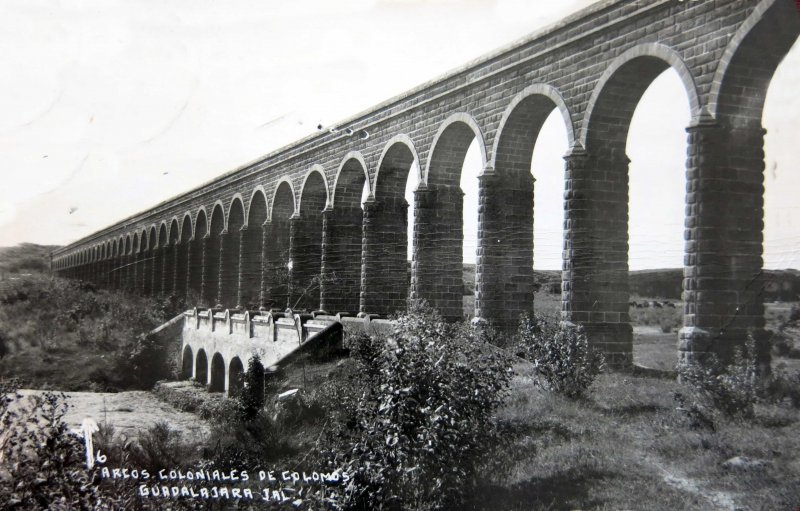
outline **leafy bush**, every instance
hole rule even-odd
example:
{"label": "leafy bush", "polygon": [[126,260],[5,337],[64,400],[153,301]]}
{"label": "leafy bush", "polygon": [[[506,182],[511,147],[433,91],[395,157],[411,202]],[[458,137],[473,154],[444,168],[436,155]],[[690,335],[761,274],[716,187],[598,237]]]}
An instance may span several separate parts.
{"label": "leafy bush", "polygon": [[529,360],[534,364],[538,376],[536,382],[545,389],[559,393],[571,398],[578,398],[584,394],[604,367],[603,354],[589,347],[587,336],[581,326],[559,323],[553,318],[537,315],[532,318],[525,313],[520,320],[517,335],[520,355]]}
{"label": "leafy bush", "polygon": [[80,440],[69,432],[63,418],[68,408],[63,394],[47,393],[23,398],[17,392],[16,384],[0,383],[0,422],[2,426],[0,437],[0,509],[59,510],[84,509],[99,509],[108,503],[98,490],[85,466],[85,451]]}
{"label": "leafy bush", "polygon": [[337,431],[345,438],[331,454],[333,464],[353,477],[342,492],[340,504],[349,509],[455,509],[484,457],[498,440],[498,430],[493,414],[502,401],[511,376],[509,359],[477,342],[475,330],[446,324],[439,315],[426,309],[424,304],[411,305],[409,312],[397,318],[393,333],[384,340],[358,338],[354,350],[361,378],[350,392],[357,397],[353,409],[353,429]]}
{"label": "leafy bush", "polygon": [[239,404],[241,412],[240,413],[243,420],[249,420],[255,418],[264,405],[265,400],[264,389],[264,383],[265,371],[258,355],[254,355],[249,359],[247,369],[244,376],[243,387],[238,397]]}
{"label": "leafy bush", "polygon": [[754,414],[754,406],[758,399],[759,388],[760,384],[757,370],[755,340],[749,336],[744,349],[737,347],[731,364],[724,368],[713,353],[702,363],[684,363],[678,365],[679,380],[686,385],[686,394],[678,393],[676,398],[691,415],[704,417],[703,421],[713,421],[716,416],[721,415],[727,418],[744,419],[752,418]]}
{"label": "leafy bush", "polygon": [[781,403],[787,400],[790,405],[795,408],[800,408],[800,372],[789,373],[782,370],[775,370],[763,385],[762,389],[763,398],[770,402],[777,403]]}

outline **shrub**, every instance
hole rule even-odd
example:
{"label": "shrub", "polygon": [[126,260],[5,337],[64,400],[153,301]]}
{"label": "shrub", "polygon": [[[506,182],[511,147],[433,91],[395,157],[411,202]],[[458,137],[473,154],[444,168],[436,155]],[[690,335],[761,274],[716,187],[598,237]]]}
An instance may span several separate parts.
{"label": "shrub", "polygon": [[520,355],[534,363],[538,376],[536,380],[537,384],[548,390],[562,394],[570,398],[578,398],[584,394],[604,367],[604,359],[601,353],[589,347],[587,336],[582,327],[564,323],[557,323],[556,319],[538,315],[532,318],[525,313],[520,320],[517,336]]}
{"label": "shrub", "polygon": [[770,402],[777,403],[781,403],[787,400],[792,407],[800,408],[800,372],[788,373],[782,370],[775,370],[763,385],[762,390],[762,394],[764,399]]}
{"label": "shrub", "polygon": [[686,385],[686,395],[677,394],[676,398],[690,414],[701,415],[710,420],[720,414],[726,418],[743,419],[753,418],[754,412],[754,404],[758,401],[759,385],[756,358],[755,340],[750,336],[743,349],[737,347],[731,364],[723,368],[716,355],[711,354],[701,363],[684,363],[677,366],[680,381]]}
{"label": "shrub", "polygon": [[240,409],[240,413],[243,420],[250,420],[254,418],[263,407],[265,402],[264,385],[265,370],[258,355],[253,355],[248,362],[248,367],[244,376],[243,388],[238,398]]}
{"label": "shrub", "polygon": [[61,510],[102,508],[105,502],[96,485],[91,484],[91,475],[85,468],[85,451],[79,439],[70,433],[63,419],[67,409],[63,394],[48,393],[22,398],[16,391],[16,385],[0,383],[2,436],[0,434],[0,509],[48,509]]}
{"label": "shrub", "polygon": [[465,487],[472,483],[482,459],[499,440],[493,413],[501,403],[510,378],[509,360],[477,342],[472,330],[448,325],[437,314],[418,304],[397,319],[393,333],[379,345],[362,339],[354,353],[361,368],[362,379],[352,391],[358,398],[355,404],[353,430],[339,432],[346,436],[338,451],[332,453],[334,465],[351,475],[352,479],[343,491],[341,505],[348,509],[454,509],[462,498]]}

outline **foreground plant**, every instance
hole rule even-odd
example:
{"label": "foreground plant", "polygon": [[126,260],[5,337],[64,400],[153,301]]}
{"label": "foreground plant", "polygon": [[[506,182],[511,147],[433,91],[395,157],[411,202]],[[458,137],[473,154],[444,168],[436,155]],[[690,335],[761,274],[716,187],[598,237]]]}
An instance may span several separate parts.
{"label": "foreground plant", "polygon": [[559,393],[570,398],[577,398],[584,395],[604,366],[604,359],[602,354],[589,346],[588,339],[582,327],[564,323],[558,323],[555,319],[544,316],[531,316],[524,314],[520,320],[517,335],[520,354],[534,364],[538,377],[536,383],[548,390]]}
{"label": "foreground plant", "polygon": [[484,347],[467,328],[446,324],[438,314],[427,309],[424,304],[417,304],[397,319],[393,333],[380,343],[365,338],[353,352],[360,365],[361,383],[353,390],[360,396],[354,406],[354,427],[332,455],[335,464],[352,477],[337,504],[347,509],[406,509],[425,510],[457,508],[466,488],[473,482],[479,466],[499,439],[494,413],[501,404],[511,376],[508,359]]}

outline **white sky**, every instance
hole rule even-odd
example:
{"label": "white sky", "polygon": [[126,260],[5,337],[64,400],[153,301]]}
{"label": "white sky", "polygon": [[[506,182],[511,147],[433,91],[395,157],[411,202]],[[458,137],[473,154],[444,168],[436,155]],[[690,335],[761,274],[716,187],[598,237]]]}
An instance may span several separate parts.
{"label": "white sky", "polygon": [[[60,1],[4,0],[0,5],[0,147],[2,157],[0,197],[0,247],[26,241],[47,244],[67,244],[315,131],[317,123],[333,124],[591,4],[591,0],[536,1],[524,0],[372,0],[268,2],[260,1]],[[674,73],[668,72],[651,86],[636,113],[629,143],[631,163],[630,262],[632,269],[682,266],[685,135],[688,114],[684,92]],[[800,113],[800,50],[797,46],[780,68],[770,90],[764,120],[767,134],[765,265],[771,268],[800,267],[800,213],[796,198],[799,180],[793,145]],[[564,151],[567,143],[558,118],[552,117],[543,131],[534,155],[536,186],[535,262],[538,268],[560,269]],[[477,167],[474,153],[465,162],[465,262],[474,262]]]}

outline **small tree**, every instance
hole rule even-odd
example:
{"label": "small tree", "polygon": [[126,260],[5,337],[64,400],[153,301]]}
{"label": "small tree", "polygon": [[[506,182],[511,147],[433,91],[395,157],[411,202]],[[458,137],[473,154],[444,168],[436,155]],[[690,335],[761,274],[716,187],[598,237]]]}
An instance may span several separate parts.
{"label": "small tree", "polygon": [[397,319],[392,334],[379,343],[362,342],[353,355],[359,357],[361,381],[350,391],[358,397],[355,409],[355,425],[334,457],[334,464],[352,476],[340,503],[348,509],[456,509],[468,486],[473,483],[478,468],[499,438],[494,412],[501,404],[511,376],[510,361],[495,350],[487,349],[477,340],[475,331],[445,323],[439,315],[418,303]]}
{"label": "small tree", "polygon": [[702,363],[684,363],[678,365],[679,378],[686,388],[686,395],[677,392],[675,398],[690,417],[705,417],[705,419],[697,422],[711,422],[719,414],[727,418],[740,419],[748,419],[754,417],[754,405],[757,401],[761,385],[758,375],[756,357],[756,343],[752,336],[748,336],[744,349],[737,347],[731,364],[724,367],[713,353]]}
{"label": "small tree", "polygon": [[542,316],[531,317],[525,314],[521,317],[517,334],[520,354],[534,363],[538,376],[536,383],[544,388],[564,395],[570,398],[577,398],[582,396],[602,370],[604,365],[604,356],[590,347],[585,332],[581,326],[563,323],[558,323],[555,319]]}
{"label": "small tree", "polygon": [[249,358],[247,370],[245,374],[243,387],[239,397],[239,401],[243,419],[247,420],[251,420],[255,418],[263,407],[265,402],[264,387],[264,383],[265,371],[259,356],[256,354]]}

